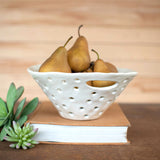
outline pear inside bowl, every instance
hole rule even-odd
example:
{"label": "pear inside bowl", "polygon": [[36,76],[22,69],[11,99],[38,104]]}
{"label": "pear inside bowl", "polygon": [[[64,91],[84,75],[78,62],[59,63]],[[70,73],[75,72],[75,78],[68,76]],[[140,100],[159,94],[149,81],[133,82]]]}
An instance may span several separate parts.
{"label": "pear inside bowl", "polygon": [[[100,73],[96,72],[88,73],[74,73],[52,72],[39,72],[40,65],[34,65],[27,69],[29,73],[38,84],[46,95],[56,108],[61,116],[64,118],[75,120],[90,120],[99,118],[105,111],[115,100],[121,93],[132,79],[137,75],[137,72],[127,69],[118,69],[118,73]],[[110,81],[115,81],[116,83],[110,86],[106,87],[93,87],[88,85],[87,82],[95,80]]]}

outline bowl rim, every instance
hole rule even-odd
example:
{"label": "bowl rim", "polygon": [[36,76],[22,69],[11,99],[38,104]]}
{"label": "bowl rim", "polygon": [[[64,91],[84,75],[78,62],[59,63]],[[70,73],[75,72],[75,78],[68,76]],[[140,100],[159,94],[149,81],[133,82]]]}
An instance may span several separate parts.
{"label": "bowl rim", "polygon": [[38,65],[33,65],[27,68],[27,71],[32,74],[45,75],[54,75],[52,74],[56,75],[54,74],[61,75],[69,75],[67,76],[76,75],[97,75],[95,76],[102,75],[120,75],[118,76],[123,75],[130,75],[135,76],[139,73],[137,72],[127,68],[117,68],[118,72],[103,73],[101,72],[86,72],[88,73],[80,72],[73,73],[57,72],[39,72],[38,70],[40,66],[40,64],[36,64]]}

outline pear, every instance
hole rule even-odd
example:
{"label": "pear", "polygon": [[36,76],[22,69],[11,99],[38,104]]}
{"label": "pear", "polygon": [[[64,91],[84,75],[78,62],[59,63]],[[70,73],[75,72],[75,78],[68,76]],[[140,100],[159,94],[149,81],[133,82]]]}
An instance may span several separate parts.
{"label": "pear", "polygon": [[90,64],[90,57],[88,47],[88,43],[85,37],[80,35],[80,28],[84,25],[80,25],[78,29],[78,34],[79,36],[72,47],[69,49],[67,55],[68,53],[68,62],[73,72],[82,72],[89,68]]}
{"label": "pear", "polygon": [[71,73],[71,69],[68,63],[67,56],[67,51],[65,47],[67,44],[73,37],[71,36],[67,41],[64,46],[61,46],[55,50],[55,51],[40,67],[39,72],[62,72]]}
{"label": "pear", "polygon": [[89,68],[85,71],[83,71],[88,73],[90,72],[93,72],[91,68]]}
{"label": "pear", "polygon": [[[111,72],[118,72],[117,68],[116,67],[116,66],[111,63],[105,61],[105,63],[108,67]],[[94,64],[96,62],[93,61],[90,63],[90,68],[89,66],[88,70],[93,70]]]}
{"label": "pear", "polygon": [[[95,63],[94,62],[94,66],[93,71],[96,72],[110,73],[111,72],[117,72],[117,71],[116,67],[112,64],[107,62],[105,62],[101,59],[99,58],[99,54],[94,50],[92,48],[92,51],[96,53],[98,58],[97,59]],[[92,84],[94,87],[105,87],[115,84],[115,82],[113,81],[101,81],[95,80],[97,81],[93,81]]]}
{"label": "pear", "polygon": [[111,63],[107,62],[104,63],[108,66],[108,67],[110,71],[110,72],[114,72],[117,73],[118,71],[116,67],[116,66]]}
{"label": "pear", "polygon": [[93,72],[94,61],[92,61],[91,63],[90,61],[90,65],[89,68],[86,68],[88,69],[83,72]]}

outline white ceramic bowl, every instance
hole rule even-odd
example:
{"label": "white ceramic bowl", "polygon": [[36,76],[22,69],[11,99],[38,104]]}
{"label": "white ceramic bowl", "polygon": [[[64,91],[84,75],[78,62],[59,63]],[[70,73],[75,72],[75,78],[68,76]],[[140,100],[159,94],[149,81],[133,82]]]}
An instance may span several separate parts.
{"label": "white ceramic bowl", "polygon": [[[107,108],[111,105],[124,89],[131,80],[136,76],[137,72],[132,71],[128,69],[118,69],[118,73],[74,73],[52,72],[38,72],[40,65],[36,65],[28,68],[28,71],[33,78],[39,85],[42,89],[44,93],[45,93],[56,108],[61,116],[68,119],[77,120],[87,120],[96,119],[100,117]],[[86,84],[87,81],[91,81],[94,80],[102,80],[117,81],[114,85],[107,87],[92,87]]]}

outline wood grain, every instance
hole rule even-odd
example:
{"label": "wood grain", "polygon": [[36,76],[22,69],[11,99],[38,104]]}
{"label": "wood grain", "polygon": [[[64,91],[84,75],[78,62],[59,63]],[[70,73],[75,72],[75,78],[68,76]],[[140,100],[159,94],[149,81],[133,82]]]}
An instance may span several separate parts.
{"label": "wood grain", "polygon": [[[91,0],[82,1],[78,0],[74,1],[61,0],[63,1],[53,0],[11,0],[0,0],[0,55],[0,97],[4,97],[5,99],[10,82],[14,81],[17,85],[23,85],[25,88],[25,96],[29,99],[33,98],[33,96],[38,96],[42,100],[48,100],[40,88],[26,71],[29,66],[42,63],[58,46],[63,45],[66,40],[69,36],[73,35],[74,39],[68,44],[67,49],[72,45],[77,37],[77,28],[80,24],[84,24],[84,26],[81,30],[81,34],[85,35],[89,44],[89,51],[93,48],[100,53],[101,58],[116,65],[119,68],[128,68],[137,71],[138,75],[127,87],[117,100],[118,102],[147,103],[159,103],[160,89],[160,21],[160,0],[136,0],[132,1],[128,0]],[[96,55],[90,52],[92,60],[96,60]]]}
{"label": "wood grain", "polygon": [[55,0],[28,0],[30,1],[24,0],[1,0],[1,14],[4,15],[1,19],[1,24],[30,24],[44,24],[53,25],[57,24],[64,25],[76,25],[81,23],[91,25],[91,26],[96,25],[100,25],[105,27],[107,26],[114,27],[112,26],[121,27],[160,27],[160,9],[159,11],[160,4],[159,0],[146,1],[142,0],[132,0],[134,1],[126,0],[87,0],[83,1],[77,0],[63,0],[59,1]]}

